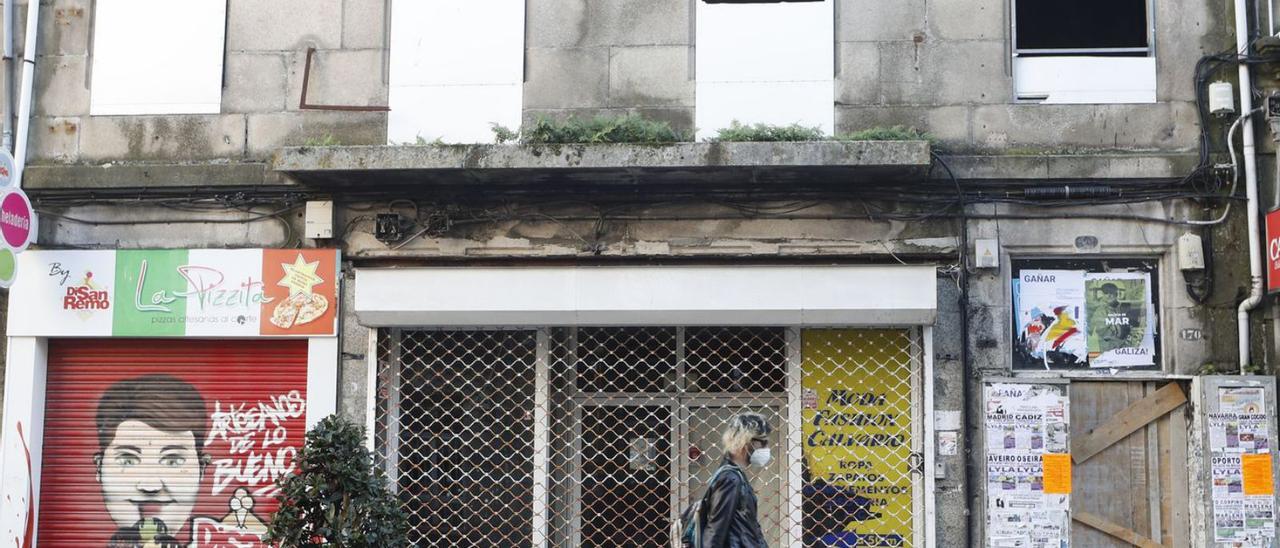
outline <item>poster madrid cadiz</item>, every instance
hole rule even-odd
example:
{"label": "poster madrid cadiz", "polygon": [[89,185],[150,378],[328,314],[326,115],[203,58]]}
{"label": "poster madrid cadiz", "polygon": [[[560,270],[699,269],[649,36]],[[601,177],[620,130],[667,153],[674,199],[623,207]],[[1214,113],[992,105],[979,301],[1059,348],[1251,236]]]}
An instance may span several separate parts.
{"label": "poster madrid cadiz", "polygon": [[1069,429],[1070,410],[1066,385],[1006,383],[996,383],[985,386],[984,396],[986,435],[986,517],[988,546],[992,548],[1068,548],[1071,528],[1070,510],[1071,472]]}

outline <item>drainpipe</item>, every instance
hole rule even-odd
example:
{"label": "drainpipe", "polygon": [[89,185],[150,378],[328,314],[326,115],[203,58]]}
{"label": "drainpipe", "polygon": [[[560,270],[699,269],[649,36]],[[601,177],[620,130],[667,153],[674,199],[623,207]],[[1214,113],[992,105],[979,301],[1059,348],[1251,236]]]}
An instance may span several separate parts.
{"label": "drainpipe", "polygon": [[3,49],[3,91],[3,107],[0,111],[3,115],[2,132],[0,132],[0,145],[7,151],[12,152],[13,148],[14,74],[14,20],[15,16],[14,1],[8,0],[3,3],[3,32],[4,36]]}
{"label": "drainpipe", "polygon": [[15,186],[20,188],[28,150],[28,139],[33,96],[32,92],[36,59],[37,37],[39,25],[40,3],[34,0],[29,2],[26,26],[21,87],[21,93],[18,106],[17,135],[14,156],[15,171],[13,178]]}
{"label": "drainpipe", "polygon": [[[1238,65],[1241,112],[1248,113],[1243,123],[1243,150],[1246,184],[1248,233],[1251,287],[1249,296],[1240,303],[1238,310],[1238,346],[1239,350],[1240,374],[1245,374],[1246,367],[1250,362],[1250,335],[1249,312],[1261,303],[1263,295],[1263,275],[1258,208],[1258,190],[1253,123],[1252,86],[1249,65],[1241,61]],[[1250,45],[1247,21],[1248,14],[1245,0],[1234,0],[1236,26],[1237,52],[1247,56]]]}

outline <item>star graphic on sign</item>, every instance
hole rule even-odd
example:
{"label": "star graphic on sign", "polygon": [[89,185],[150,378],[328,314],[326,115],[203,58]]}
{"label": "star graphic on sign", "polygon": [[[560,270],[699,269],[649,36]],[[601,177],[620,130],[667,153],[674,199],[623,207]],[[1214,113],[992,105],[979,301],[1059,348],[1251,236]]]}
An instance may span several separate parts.
{"label": "star graphic on sign", "polygon": [[314,286],[325,281],[316,273],[319,266],[319,261],[307,263],[300,253],[293,264],[281,263],[285,276],[276,285],[288,288],[291,296],[300,293],[311,294]]}

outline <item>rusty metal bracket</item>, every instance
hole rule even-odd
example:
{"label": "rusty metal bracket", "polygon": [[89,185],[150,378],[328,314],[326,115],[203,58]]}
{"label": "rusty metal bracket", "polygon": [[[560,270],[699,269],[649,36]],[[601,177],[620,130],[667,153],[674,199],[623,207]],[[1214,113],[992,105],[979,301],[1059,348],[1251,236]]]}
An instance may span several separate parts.
{"label": "rusty metal bracket", "polygon": [[299,109],[306,110],[344,111],[357,112],[390,112],[389,106],[370,106],[348,105],[326,105],[312,104],[308,103],[309,83],[313,59],[316,49],[310,46],[307,50]]}

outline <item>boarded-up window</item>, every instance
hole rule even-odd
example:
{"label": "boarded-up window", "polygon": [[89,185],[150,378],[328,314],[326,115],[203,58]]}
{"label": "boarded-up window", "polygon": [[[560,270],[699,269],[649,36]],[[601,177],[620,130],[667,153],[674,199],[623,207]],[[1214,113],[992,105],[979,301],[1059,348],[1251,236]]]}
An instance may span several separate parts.
{"label": "boarded-up window", "polygon": [[1147,0],[1085,0],[1071,3],[1051,2],[1040,0],[1013,0],[1014,72],[1018,99],[1051,103],[1155,103],[1156,68],[1151,46]]}
{"label": "boarded-up window", "polygon": [[710,4],[698,1],[696,15],[696,125],[700,138],[711,136],[732,122],[784,124],[799,123],[832,132],[834,124],[834,21],[833,0],[819,2],[762,4]]}
{"label": "boarded-up window", "polygon": [[1189,546],[1187,399],[1184,387],[1176,383],[1105,381],[990,382],[984,389],[985,513],[984,547],[1045,546],[1068,548],[1120,548],[1132,546]]}
{"label": "boarded-up window", "polygon": [[524,44],[524,2],[520,0],[433,0],[429,2],[394,2],[392,9],[390,67],[390,114],[388,138],[392,143],[440,140],[447,142],[492,142],[491,123],[517,128],[521,118]]}
{"label": "boarded-up window", "polygon": [[1082,259],[1078,260],[1028,259],[1014,261],[1012,270],[1013,366],[1016,370],[1100,369],[1129,370],[1141,369],[1156,370],[1162,366],[1160,328],[1159,274],[1154,261],[1133,259]]}
{"label": "boarded-up window", "polygon": [[1150,382],[1073,382],[1071,386],[1071,447],[1074,461],[1073,476],[1071,547],[1121,548],[1136,545],[1189,546],[1188,525],[1187,429],[1182,388]]}
{"label": "boarded-up window", "polygon": [[226,4],[225,0],[183,0],[180,10],[167,0],[100,0],[95,3],[90,110],[91,115],[207,114],[220,112],[221,100]]}

